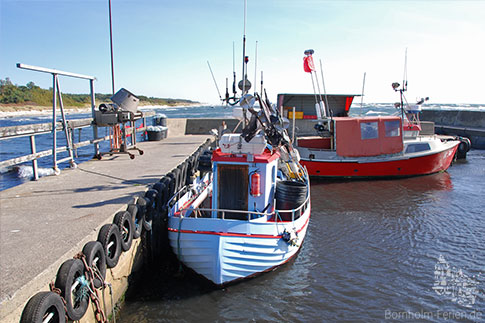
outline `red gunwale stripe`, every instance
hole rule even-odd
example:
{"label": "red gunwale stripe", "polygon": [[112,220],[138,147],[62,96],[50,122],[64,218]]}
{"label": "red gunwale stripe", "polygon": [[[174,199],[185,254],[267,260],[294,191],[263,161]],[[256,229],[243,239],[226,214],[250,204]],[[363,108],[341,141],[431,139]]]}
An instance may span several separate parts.
{"label": "red gunwale stripe", "polygon": [[[172,232],[176,232],[194,234],[205,234],[212,235],[225,236],[242,237],[263,238],[280,238],[283,236],[281,235],[275,235],[253,234],[244,234],[240,233],[222,232],[207,231],[185,230],[180,230],[168,227],[167,230]],[[303,226],[296,232],[299,233],[302,231],[304,227],[306,227],[309,221],[310,217],[310,214]]]}

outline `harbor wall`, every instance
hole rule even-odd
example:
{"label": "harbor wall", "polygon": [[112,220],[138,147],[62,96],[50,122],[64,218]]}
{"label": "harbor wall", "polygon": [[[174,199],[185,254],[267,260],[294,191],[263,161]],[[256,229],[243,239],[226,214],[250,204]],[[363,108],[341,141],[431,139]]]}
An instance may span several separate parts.
{"label": "harbor wall", "polygon": [[[113,223],[114,214],[126,210],[128,205],[133,203],[164,176],[181,164],[207,140],[209,136],[185,136],[186,126],[186,119],[173,119],[168,123],[172,130],[168,138],[158,142],[140,142],[136,146],[144,150],[143,156],[137,154],[134,160],[122,155],[105,156],[101,161],[93,160],[80,164],[77,169],[66,169],[61,171],[60,175],[43,177],[36,181],[31,181],[2,191],[2,201],[0,205],[2,265],[0,269],[0,322],[18,322],[29,299],[39,292],[50,290],[49,284],[55,281],[59,269],[64,262],[76,256],[87,242],[97,240],[100,229],[106,224]],[[142,267],[146,261],[147,239],[139,238],[134,240],[130,249],[122,253],[116,266],[106,271],[106,281],[111,285],[112,295],[109,288],[98,291],[101,307],[107,311],[106,316],[110,316],[113,308],[122,301],[132,275]],[[96,322],[94,307],[91,301],[87,312],[78,322]],[[172,150],[177,145],[177,151]]]}
{"label": "harbor wall", "polygon": [[420,118],[421,120],[430,121],[435,123],[435,130],[437,134],[464,136],[470,139],[473,148],[480,149],[485,149],[485,111],[480,111],[476,110],[472,111],[464,110],[433,110],[422,110]]}

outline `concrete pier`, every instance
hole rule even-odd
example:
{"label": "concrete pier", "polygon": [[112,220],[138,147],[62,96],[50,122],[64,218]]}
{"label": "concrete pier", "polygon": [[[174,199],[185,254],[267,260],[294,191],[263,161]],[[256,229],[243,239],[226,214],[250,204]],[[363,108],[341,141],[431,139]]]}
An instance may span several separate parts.
{"label": "concrete pier", "polygon": [[421,113],[420,119],[422,120],[434,122],[435,126],[435,130],[437,134],[464,136],[470,139],[473,148],[480,149],[485,149],[485,111],[468,110],[464,109],[456,110],[440,110],[424,109]]}
{"label": "concrete pier", "polygon": [[[197,149],[209,136],[208,134],[198,135],[185,135],[187,122],[183,119],[169,119],[169,137],[161,141],[145,142],[138,143],[137,147],[143,150],[144,154],[131,160],[128,155],[105,155],[101,161],[93,160],[81,164],[75,169],[64,169],[60,175],[46,177],[11,188],[0,193],[0,322],[18,322],[22,311],[29,298],[40,291],[47,291],[49,282],[55,280],[57,271],[61,264],[81,251],[86,242],[96,240],[99,229],[106,223],[111,223],[115,213],[124,209],[138,195],[142,195],[147,189],[148,185],[153,184]],[[140,244],[140,239],[136,239],[129,252],[124,253],[117,267],[108,270],[107,279],[113,283],[115,302],[123,294],[127,284],[127,277],[135,263],[134,259]],[[91,307],[81,322],[94,322]]]}

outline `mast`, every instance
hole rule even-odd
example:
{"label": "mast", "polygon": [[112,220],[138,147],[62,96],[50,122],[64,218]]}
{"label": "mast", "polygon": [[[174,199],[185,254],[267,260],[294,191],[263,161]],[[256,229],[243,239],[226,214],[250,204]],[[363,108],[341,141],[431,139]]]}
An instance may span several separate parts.
{"label": "mast", "polygon": [[242,78],[243,76],[241,91],[242,89],[242,95],[244,95],[246,90],[245,85],[247,76],[246,73],[246,57],[245,53],[246,41],[246,7],[247,3],[246,0],[244,2],[244,13],[243,32],[243,52],[242,71]]}

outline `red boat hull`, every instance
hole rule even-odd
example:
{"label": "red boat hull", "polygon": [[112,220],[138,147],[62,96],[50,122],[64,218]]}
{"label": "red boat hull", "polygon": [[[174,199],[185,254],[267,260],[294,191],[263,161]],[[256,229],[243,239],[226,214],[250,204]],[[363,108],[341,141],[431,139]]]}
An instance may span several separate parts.
{"label": "red boat hull", "polygon": [[458,144],[453,147],[437,153],[405,159],[371,162],[346,162],[345,160],[339,161],[317,161],[301,160],[301,164],[306,167],[310,176],[315,177],[333,177],[356,178],[383,177],[405,177],[425,175],[444,171],[449,168],[453,160]]}

